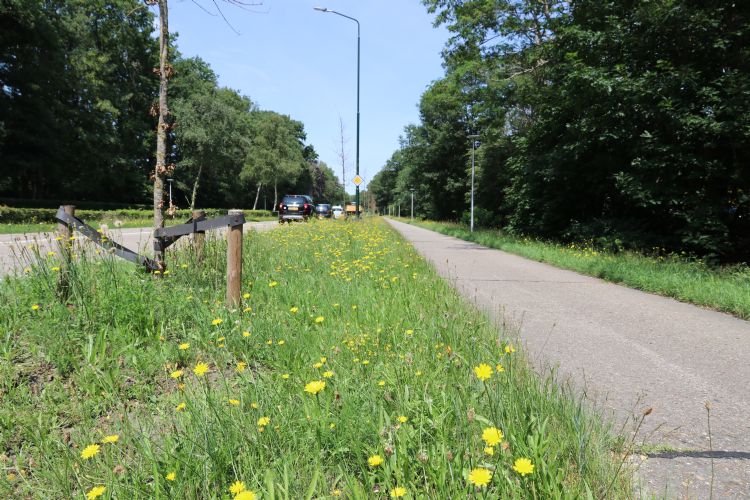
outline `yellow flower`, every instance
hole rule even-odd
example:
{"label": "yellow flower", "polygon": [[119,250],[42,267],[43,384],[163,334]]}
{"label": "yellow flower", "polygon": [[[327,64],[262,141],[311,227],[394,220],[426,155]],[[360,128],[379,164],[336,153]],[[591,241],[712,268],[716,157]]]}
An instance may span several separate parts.
{"label": "yellow flower", "polygon": [[489,365],[482,363],[474,368],[474,372],[477,378],[481,380],[481,381],[485,381],[491,377],[493,373],[492,369]]}
{"label": "yellow flower", "polygon": [[31,309],[35,311],[38,310],[39,310],[40,307],[39,304],[33,304],[31,307]]}
{"label": "yellow flower", "polygon": [[176,472],[172,471],[165,475],[165,479],[169,481],[174,481],[176,478]]}
{"label": "yellow flower", "polygon": [[104,494],[106,490],[106,486],[96,486],[87,492],[86,496],[87,500],[92,500],[97,498]]}
{"label": "yellow flower", "polygon": [[243,310],[243,312],[251,312],[252,310],[252,308],[250,307],[245,307]]}
{"label": "yellow flower", "polygon": [[240,373],[244,372],[247,366],[247,363],[245,362],[238,362],[236,366],[236,371]]}
{"label": "yellow flower", "polygon": [[297,313],[299,309],[295,306],[296,307],[291,307],[290,310],[291,313]]}
{"label": "yellow flower", "polygon": [[498,373],[500,373],[505,372],[505,368],[500,364],[497,364],[495,368]]}
{"label": "yellow flower", "polygon": [[257,424],[258,426],[262,427],[268,425],[270,422],[270,417],[269,417],[265,416],[267,417],[262,417],[258,419]]}
{"label": "yellow flower", "polygon": [[317,380],[319,381],[312,381],[305,385],[304,391],[314,395],[316,395],[324,389],[327,384],[323,381]]}
{"label": "yellow flower", "polygon": [[362,360],[362,365],[369,365],[370,361],[368,360],[364,360],[363,362]]}
{"label": "yellow flower", "polygon": [[383,458],[379,455],[374,455],[368,458],[368,465],[371,467],[376,467],[382,464],[383,462]]}
{"label": "yellow flower", "polygon": [[378,380],[378,386],[385,386],[386,382],[384,380],[380,380],[379,382]]}
{"label": "yellow flower", "polygon": [[323,373],[323,377],[325,378],[329,378],[333,377],[334,373],[334,372],[331,371],[327,371]]}
{"label": "yellow flower", "polygon": [[475,486],[484,487],[488,485],[492,478],[492,473],[490,470],[482,468],[474,468],[470,473],[468,477],[469,482]]}
{"label": "yellow flower", "polygon": [[257,402],[252,402],[250,406],[254,409],[258,409],[259,406]]}
{"label": "yellow flower", "polygon": [[251,296],[251,294],[249,293],[244,293],[243,296],[244,299],[249,299]]}
{"label": "yellow flower", "polygon": [[531,461],[527,458],[517,458],[512,468],[512,469],[521,475],[524,476],[528,474],[533,474],[534,466]]}
{"label": "yellow flower", "polygon": [[289,379],[290,375],[287,373],[283,374],[282,375],[282,379],[286,380]]}
{"label": "yellow flower", "polygon": [[494,455],[494,448],[490,446],[489,447],[485,447],[484,452],[485,454],[490,456]]}
{"label": "yellow flower", "polygon": [[323,322],[325,318],[323,316],[319,316],[315,318],[315,323],[319,324]]}
{"label": "yellow flower", "polygon": [[233,495],[237,495],[243,491],[245,491],[245,486],[244,482],[240,481],[236,481],[230,486],[229,490]]}
{"label": "yellow flower", "polygon": [[268,286],[272,288],[277,286],[278,284],[279,283],[275,281],[271,281]]}
{"label": "yellow flower", "polygon": [[176,411],[183,411],[186,407],[186,403],[184,402],[180,402],[175,408]]}
{"label": "yellow flower", "polygon": [[239,400],[235,399],[228,399],[228,403],[233,406],[239,406],[240,402]]}
{"label": "yellow flower", "polygon": [[55,266],[51,268],[51,271],[56,272],[60,271],[60,267],[59,266]]}
{"label": "yellow flower", "polygon": [[482,436],[482,440],[489,446],[495,446],[501,442],[504,436],[501,430],[494,427],[488,427],[483,430]]}
{"label": "yellow flower", "polygon": [[417,371],[415,374],[415,376],[419,377],[422,376],[422,371]]}
{"label": "yellow flower", "polygon": [[201,377],[205,375],[209,370],[209,368],[208,364],[204,363],[200,363],[195,366],[195,367],[193,371],[195,375]]}
{"label": "yellow flower", "polygon": [[323,365],[322,363],[318,362],[314,364],[313,363],[313,367],[317,369],[322,367]]}
{"label": "yellow flower", "polygon": [[98,454],[100,450],[100,446],[97,444],[91,444],[82,450],[81,454],[80,454],[83,459],[89,459],[93,457],[97,454]]}
{"label": "yellow flower", "polygon": [[249,331],[243,331],[242,335],[244,336],[242,337],[250,337],[250,335],[251,335]]}
{"label": "yellow flower", "polygon": [[397,486],[390,491],[390,496],[391,498],[395,498],[404,497],[405,496],[407,492],[406,488],[398,486]]}
{"label": "yellow flower", "polygon": [[327,359],[326,357],[321,357],[320,360],[321,363],[326,363]]}
{"label": "yellow flower", "polygon": [[407,329],[405,332],[406,335],[413,335],[414,331],[413,329]]}
{"label": "yellow flower", "polygon": [[190,346],[190,344],[188,343],[180,343],[178,347],[179,350],[187,350]]}
{"label": "yellow flower", "polygon": [[285,340],[279,340],[277,343],[277,345],[281,345],[280,346],[285,344]]}
{"label": "yellow flower", "polygon": [[234,498],[234,500],[256,500],[256,496],[255,493],[249,490],[245,490],[237,494]]}
{"label": "yellow flower", "polygon": [[102,441],[103,444],[116,443],[119,439],[119,435],[108,435],[103,438]]}
{"label": "yellow flower", "polygon": [[511,353],[515,352],[515,350],[513,346],[509,344],[505,346],[505,353],[511,354]]}
{"label": "yellow flower", "polygon": [[212,324],[213,326],[217,326],[219,325],[224,321],[220,318],[215,318],[217,319],[212,320]]}
{"label": "yellow flower", "polygon": [[170,375],[171,378],[176,379],[180,378],[183,374],[184,373],[183,370],[175,370],[177,371],[173,371]]}
{"label": "yellow flower", "polygon": [[397,417],[397,419],[398,421],[403,424],[407,422],[408,421],[408,417],[401,415]]}

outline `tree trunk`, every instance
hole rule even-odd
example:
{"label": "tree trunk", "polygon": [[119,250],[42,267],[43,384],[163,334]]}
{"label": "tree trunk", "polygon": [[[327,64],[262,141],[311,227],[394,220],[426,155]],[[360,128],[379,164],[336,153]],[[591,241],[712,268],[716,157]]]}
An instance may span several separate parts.
{"label": "tree trunk", "polygon": [[[167,87],[168,77],[167,73],[169,36],[168,27],[168,0],[158,0],[160,19],[160,34],[159,38],[160,48],[159,75],[160,79],[159,94],[159,106],[157,134],[156,164],[154,174],[154,188],[153,192],[154,214],[154,229],[164,227],[164,185],[167,169],[166,165],[168,117],[167,96]],[[164,267],[164,252],[158,247],[155,252],[155,259],[160,267]]]}
{"label": "tree trunk", "polygon": [[202,163],[199,167],[199,169],[195,179],[191,197],[190,208],[191,211],[194,210],[195,202],[197,194],[197,191],[199,183],[199,179],[202,171]]}
{"label": "tree trunk", "polygon": [[272,212],[276,212],[277,210],[278,199],[277,186],[277,182],[278,181],[274,180],[274,203]]}
{"label": "tree trunk", "polygon": [[259,183],[257,188],[255,200],[253,205],[252,210],[256,210],[257,205],[259,197],[259,195],[262,185],[262,183]]}

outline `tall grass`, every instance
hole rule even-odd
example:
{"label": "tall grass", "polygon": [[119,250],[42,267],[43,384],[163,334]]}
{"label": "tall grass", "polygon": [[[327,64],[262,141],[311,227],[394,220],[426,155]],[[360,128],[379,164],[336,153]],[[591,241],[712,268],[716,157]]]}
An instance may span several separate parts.
{"label": "tall grass", "polygon": [[667,296],[683,301],[730,313],[742,319],[750,319],[750,268],[747,264],[723,267],[712,266],[701,260],[688,258],[683,255],[662,255],[650,256],[634,252],[606,252],[585,244],[573,244],[565,245],[510,235],[497,230],[475,230],[472,234],[467,227],[453,223],[419,221],[414,224],[434,231],[546,263],[638,289]]}
{"label": "tall grass", "polygon": [[[263,498],[404,498],[535,498],[628,497],[631,477],[618,471],[613,455],[619,443],[564,387],[531,371],[522,357],[485,317],[465,304],[403,240],[381,222],[314,221],[245,235],[243,307],[233,311],[223,307],[225,244],[219,240],[208,244],[202,263],[187,249],[170,255],[171,271],[160,279],[108,258],[90,258],[80,251],[70,270],[70,295],[62,302],[56,294],[58,256],[42,256],[25,278],[7,278],[0,287],[0,441],[3,445],[0,497],[62,498],[103,495],[121,498],[242,498],[241,489]],[[484,363],[489,378],[480,380],[475,369]],[[529,459],[534,472],[525,473],[520,459]]]}

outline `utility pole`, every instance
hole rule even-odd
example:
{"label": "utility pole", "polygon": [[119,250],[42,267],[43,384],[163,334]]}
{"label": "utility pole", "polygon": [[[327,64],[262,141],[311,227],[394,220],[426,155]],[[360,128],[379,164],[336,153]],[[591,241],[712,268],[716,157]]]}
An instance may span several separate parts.
{"label": "utility pole", "polygon": [[414,215],[414,188],[410,189],[411,193],[411,218],[413,221]]}
{"label": "utility pole", "polygon": [[477,134],[473,134],[468,136],[472,142],[472,148],[471,171],[471,183],[470,206],[470,232],[474,232],[474,199],[475,191],[474,187],[475,173],[475,147],[476,141],[474,140],[480,136]]}

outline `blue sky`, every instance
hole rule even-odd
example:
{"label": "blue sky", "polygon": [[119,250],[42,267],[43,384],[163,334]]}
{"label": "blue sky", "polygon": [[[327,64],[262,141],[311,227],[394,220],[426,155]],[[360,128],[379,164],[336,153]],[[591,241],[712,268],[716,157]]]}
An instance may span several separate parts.
{"label": "blue sky", "polygon": [[440,53],[449,35],[445,29],[432,27],[433,20],[419,0],[264,0],[262,6],[241,9],[217,0],[227,18],[239,35],[226,25],[210,0],[181,0],[170,2],[170,31],[179,33],[177,45],[184,57],[201,56],[219,76],[219,83],[248,96],[262,108],[286,114],[304,123],[308,142],[313,145],[320,156],[341,178],[339,117],[343,118],[348,159],[346,169],[347,191],[354,192],[351,182],[355,167],[356,132],[356,23],[336,15],[314,11],[313,6],[326,7],[358,19],[361,26],[360,172],[366,181],[379,171],[398,145],[398,138],[406,124],[418,122],[418,99],[429,84],[443,75]]}

